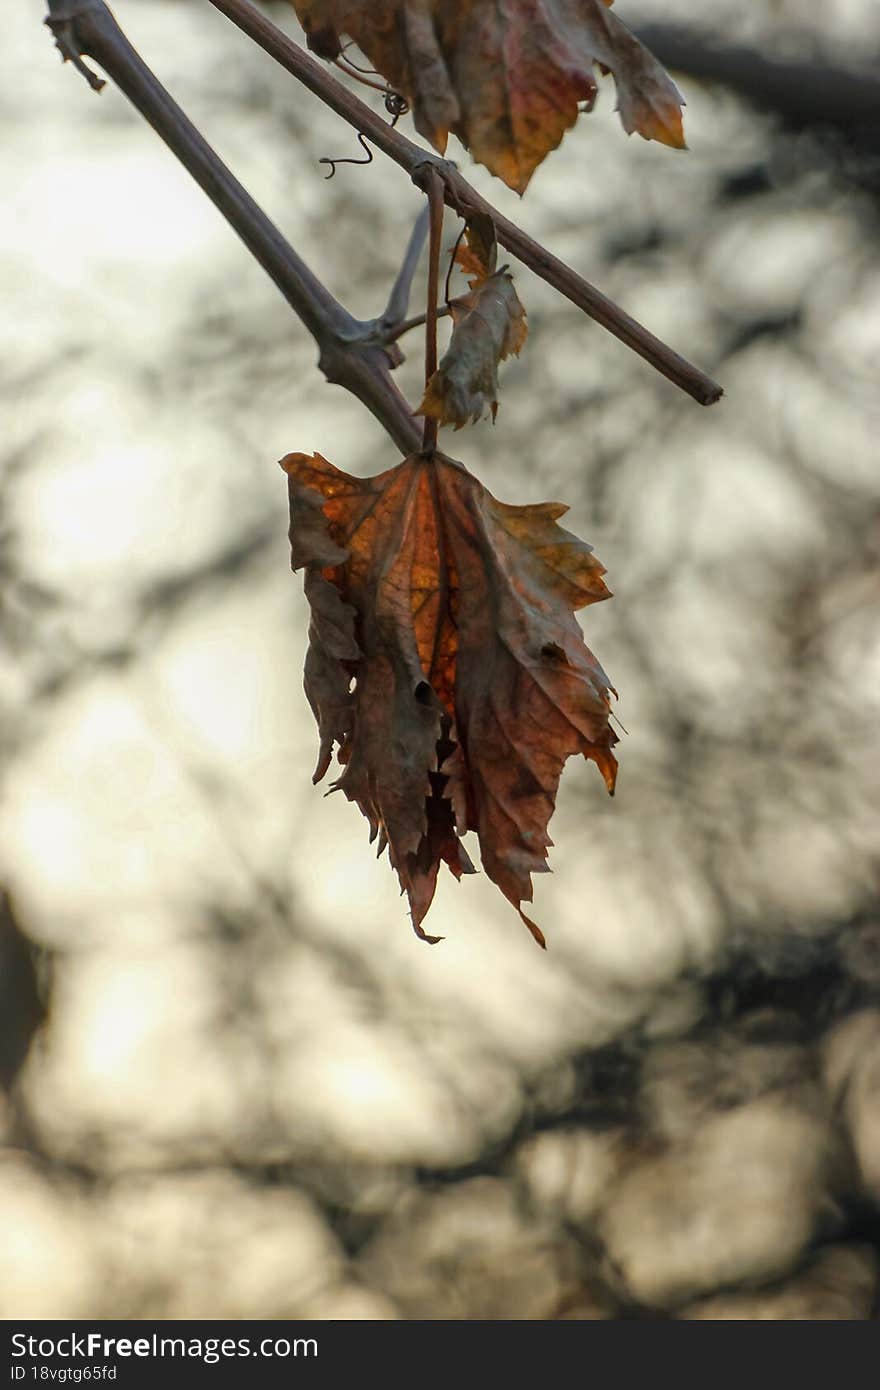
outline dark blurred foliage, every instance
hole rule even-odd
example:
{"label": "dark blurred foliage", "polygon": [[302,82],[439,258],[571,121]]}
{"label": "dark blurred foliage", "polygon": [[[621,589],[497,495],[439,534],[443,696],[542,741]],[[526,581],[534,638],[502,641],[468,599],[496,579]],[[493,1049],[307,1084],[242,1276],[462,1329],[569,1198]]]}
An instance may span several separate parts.
{"label": "dark blurred foliage", "polygon": [[0,1085],[7,1091],[11,1088],[27,1054],[35,1033],[44,1019],[45,1013],[38,973],[38,952],[21,929],[8,894],[0,891],[0,1021]]}
{"label": "dark blurred foliage", "polygon": [[[526,224],[726,384],[725,403],[702,414],[523,274],[531,342],[505,376],[498,426],[462,443],[463,456],[505,500],[560,496],[608,566],[616,600],[587,616],[588,637],[624,697],[620,796],[609,810],[588,778],[569,772],[557,822],[556,883],[542,919],[551,944],[547,967],[506,949],[518,927],[485,928],[451,993],[441,964],[378,950],[376,917],[353,896],[342,925],[297,895],[284,852],[262,853],[235,770],[170,737],[167,745],[216,821],[237,875],[235,891],[195,877],[168,936],[185,965],[160,976],[200,1036],[198,1054],[168,1025],[166,1077],[187,1074],[178,1108],[95,1108],[64,1073],[64,1027],[50,1017],[47,1064],[38,1044],[8,1107],[4,1168],[32,1219],[29,1239],[88,1272],[77,1284],[60,1272],[43,1315],[496,1318],[866,1318],[876,1315],[880,1240],[880,960],[877,697],[880,523],[873,344],[880,340],[878,141],[869,121],[780,119],[772,63],[738,91],[736,44],[721,85],[693,97],[711,132],[688,158],[657,171],[653,150],[577,132],[521,210]],[[311,395],[323,392],[311,345],[281,305],[227,283],[206,263],[166,362],[134,357],[120,368],[156,414],[185,410],[215,418],[235,467],[222,476],[223,537],[186,561],[132,578],[120,611],[90,626],[70,617],[71,597],[30,572],[7,502],[40,439],[5,458],[2,640],[15,676],[3,684],[3,748],[10,769],[40,743],[70,693],[107,673],[132,679],[182,619],[197,624],[230,594],[260,584],[286,562],[276,498],[253,481],[273,460],[259,427],[283,393],[312,433]],[[198,69],[187,104],[214,125],[272,132],[274,176],[291,186],[291,212],[318,270],[364,316],[382,305],[417,205],[405,184],[348,169],[317,193],[308,162],[352,143],[259,61],[229,63],[237,38]],[[0,1081],[11,1087],[42,1016],[28,927],[4,896],[0,910]],[[372,471],[393,459],[376,426],[328,396],[356,465]],[[70,1008],[78,949],[65,939],[55,966],[55,1009]],[[53,378],[91,370],[86,351],[56,343]],[[676,31],[699,79],[713,73],[698,31]],[[30,1311],[35,1295],[6,1271],[0,1285],[8,1310]],[[364,1051],[362,1095],[334,1086]],[[33,938],[54,943],[60,929],[35,905]],[[400,378],[411,396],[418,373],[418,340]],[[277,661],[291,662],[302,648],[280,633]],[[34,383],[14,368],[4,392],[27,393]],[[403,911],[380,932],[406,933]],[[574,189],[564,163],[588,172]],[[300,710],[295,737],[313,738]]]}

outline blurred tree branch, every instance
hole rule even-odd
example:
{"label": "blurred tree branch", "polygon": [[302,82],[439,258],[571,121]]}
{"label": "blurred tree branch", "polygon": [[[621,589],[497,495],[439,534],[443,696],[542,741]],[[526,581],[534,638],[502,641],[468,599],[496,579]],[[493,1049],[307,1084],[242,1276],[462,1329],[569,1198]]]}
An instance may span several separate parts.
{"label": "blurred tree branch", "polygon": [[645,24],[636,26],[639,37],[666,66],[686,73],[697,79],[728,86],[756,106],[776,113],[791,125],[801,128],[811,126],[833,126],[846,131],[880,123],[880,70],[843,64],[840,60],[814,61],[764,53],[758,47],[720,43],[698,26]]}
{"label": "blurred tree branch", "polygon": [[37,953],[22,929],[14,910],[11,898],[4,888],[0,887],[0,1088],[9,1089],[25,1060],[35,1032],[44,1020],[46,1012],[38,981],[37,968]]}

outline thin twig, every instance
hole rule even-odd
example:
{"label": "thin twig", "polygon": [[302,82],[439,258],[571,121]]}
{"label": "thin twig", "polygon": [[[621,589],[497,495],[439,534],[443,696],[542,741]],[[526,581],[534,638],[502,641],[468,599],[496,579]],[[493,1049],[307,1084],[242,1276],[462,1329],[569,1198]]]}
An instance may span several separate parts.
{"label": "thin twig", "polygon": [[413,278],[419,261],[430,224],[430,208],[426,204],[421,210],[412,232],[402,264],[393,286],[385,309],[381,317],[381,322],[388,327],[389,333],[386,341],[394,341],[405,330],[400,327],[406,315],[410,297]]}
{"label": "thin twig", "polygon": [[418,448],[420,434],[409,406],[389,376],[393,358],[385,349],[373,323],[362,324],[342,306],[303,261],[176,104],[122,32],[103,0],[50,0],[49,25],[54,29],[61,24],[74,52],[97,61],[197,181],[274,282],[318,344],[320,366],[327,380],[347,388],[374,414],[404,455]]}
{"label": "thin twig", "polygon": [[336,113],[370,138],[371,142],[401,166],[421,187],[430,168],[443,178],[446,203],[464,218],[478,211],[492,218],[498,241],[527,266],[652,365],[658,371],[702,405],[714,404],[724,392],[719,384],[656,337],[621,308],[508,219],[477,193],[450,162],[424,150],[387,124],[247,0],[209,0],[219,10]]}
{"label": "thin twig", "polygon": [[366,76],[348,62],[343,56],[334,60],[335,66],[351,78],[365,86],[369,87],[384,94],[388,91],[388,84],[383,81],[377,82]]}
{"label": "thin twig", "polygon": [[449,304],[451,297],[450,291],[451,287],[451,280],[459,248],[467,230],[467,224],[463,223],[460,229],[455,243],[451,251],[444,287],[444,301]]}
{"label": "thin twig", "polygon": [[[385,335],[383,341],[390,343],[395,342],[413,329],[423,326],[427,320],[427,313],[422,313],[404,320],[388,330]],[[438,320],[451,314],[451,304],[454,300],[449,303],[438,306],[436,316]]]}
{"label": "thin twig", "polygon": [[[444,208],[444,194],[442,180],[432,171],[426,183],[430,223],[429,260],[425,337],[425,382],[426,388],[438,368],[437,332],[439,277]],[[436,448],[439,425],[437,416],[425,413],[424,421],[422,451],[427,454]]]}

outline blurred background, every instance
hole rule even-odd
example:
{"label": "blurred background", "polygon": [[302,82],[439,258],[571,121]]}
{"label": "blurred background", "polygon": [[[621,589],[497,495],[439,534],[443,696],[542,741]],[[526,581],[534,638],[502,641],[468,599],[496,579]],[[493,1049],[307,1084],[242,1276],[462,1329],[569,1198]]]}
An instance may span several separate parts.
{"label": "blurred background", "polygon": [[[210,204],[113,87],[97,98],[54,51],[36,0],[6,14],[2,113],[0,600],[0,1317],[868,1319],[877,1313],[880,1239],[880,739],[880,396],[880,43],[873,0],[756,3],[619,0],[618,11],[672,67],[687,99],[687,155],[622,135],[608,78],[597,105],[538,172],[522,204],[481,169],[468,170],[479,190],[726,387],[721,404],[703,411],[515,263],[532,333],[521,358],[504,367],[499,418],[444,441],[505,502],[568,501],[570,528],[595,545],[616,597],[583,615],[587,640],[620,692],[621,776],[613,802],[590,765],[570,761],[553,825],[553,874],[537,881],[535,915],[550,943],[544,955],[486,878],[442,882],[426,928],[447,938],[432,949],[415,940],[387,860],[375,860],[357,809],[310,786],[318,739],[301,687],[308,609],[289,562],[282,454],[316,449],[355,474],[391,467],[397,455],[369,414],[319,375],[310,339]],[[359,317],[380,312],[421,202],[405,175],[382,159],[324,180],[319,157],[360,154],[352,133],[202,0],[117,0],[116,16],[143,56],[320,276]],[[421,344],[412,334],[398,380],[417,399]],[[299,35],[284,4],[271,15]]]}

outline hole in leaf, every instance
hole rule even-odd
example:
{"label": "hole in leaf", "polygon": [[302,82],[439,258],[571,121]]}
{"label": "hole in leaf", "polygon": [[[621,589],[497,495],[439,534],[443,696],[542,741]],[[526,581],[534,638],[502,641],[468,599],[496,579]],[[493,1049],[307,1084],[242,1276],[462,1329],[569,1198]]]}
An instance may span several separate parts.
{"label": "hole in leaf", "polygon": [[546,660],[558,664],[567,664],[567,658],[562,648],[557,643],[548,643],[543,646],[541,650],[541,656]]}
{"label": "hole in leaf", "polygon": [[432,704],[433,700],[433,693],[430,685],[426,682],[422,681],[415,687],[414,696],[416,701],[423,705],[428,706]]}

